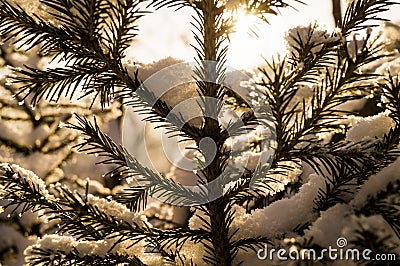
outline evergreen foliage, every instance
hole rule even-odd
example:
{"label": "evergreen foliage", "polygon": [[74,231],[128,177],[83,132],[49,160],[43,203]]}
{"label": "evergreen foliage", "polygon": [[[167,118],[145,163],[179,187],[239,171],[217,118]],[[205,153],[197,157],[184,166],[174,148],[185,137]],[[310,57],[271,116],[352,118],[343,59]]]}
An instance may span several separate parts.
{"label": "evergreen foliage", "polygon": [[[147,116],[146,120],[195,143],[197,152],[208,158],[200,146],[202,138],[211,138],[216,145],[216,156],[197,173],[199,193],[195,193],[175,180],[144,166],[121,145],[116,143],[101,130],[98,119],[78,114],[63,117],[69,129],[81,134],[83,139],[74,138],[46,150],[47,153],[72,144],[78,151],[101,157],[99,163],[114,167],[108,175],[120,182],[127,182],[131,187],[109,197],[93,196],[89,191],[89,183],[77,190],[66,184],[46,182],[33,173],[13,164],[0,164],[0,197],[8,203],[3,207],[22,214],[29,211],[37,212],[47,223],[58,223],[58,229],[44,235],[25,251],[28,265],[238,265],[246,262],[246,253],[252,254],[252,262],[257,260],[257,251],[266,244],[279,248],[291,238],[297,238],[288,248],[325,248],[313,233],[326,229],[317,227],[341,208],[348,210],[338,219],[357,220],[359,226],[354,232],[351,244],[361,248],[370,248],[375,253],[396,252],[396,243],[400,243],[399,198],[399,179],[394,173],[385,179],[381,173],[395,171],[399,156],[400,124],[400,84],[398,75],[380,75],[369,67],[391,56],[372,32],[373,27],[383,20],[382,13],[398,2],[387,0],[355,0],[350,2],[343,18],[334,32],[327,32],[316,25],[300,26],[287,32],[289,55],[276,58],[260,69],[254,100],[262,99],[262,104],[271,108],[276,135],[276,147],[268,171],[261,166],[246,170],[235,184],[229,187],[217,182],[216,188],[225,192],[223,196],[209,202],[205,185],[217,180],[228,166],[231,155],[227,142],[231,131],[238,135],[246,130],[252,130],[261,123],[247,104],[223,84],[228,74],[225,66],[230,34],[235,21],[225,15],[234,2],[267,22],[270,15],[279,15],[278,10],[302,1],[284,1],[280,0],[250,1],[181,0],[177,1],[93,0],[44,0],[39,3],[46,7],[45,14],[31,14],[13,1],[0,0],[0,33],[4,40],[27,51],[35,49],[64,65],[43,69],[29,65],[14,68],[13,84],[2,84],[21,103],[20,107],[35,126],[55,123],[59,117],[53,114],[37,118],[28,101],[39,109],[45,100],[62,108],[69,108],[56,102],[89,97],[93,113],[102,113],[94,108],[97,100],[105,113],[117,100]],[[169,115],[173,108],[166,99],[158,99],[139,79],[140,69],[129,72],[123,62],[125,52],[137,35],[138,21],[153,8],[192,8],[195,12],[192,25],[196,43],[192,44],[197,54],[195,71],[196,91],[203,104],[201,123],[185,123],[182,115]],[[352,138],[350,115],[355,114],[344,107],[347,102],[368,98],[371,92],[380,96],[391,126],[379,136]],[[145,216],[149,196],[162,197],[171,205],[191,206],[192,217],[187,225],[154,226]],[[272,210],[295,199],[312,195],[314,189],[315,194],[307,206],[299,208],[307,219],[293,226],[288,221],[291,210],[280,210],[287,228],[280,228]],[[242,124],[231,123],[225,128],[215,119],[225,106],[242,111]],[[375,236],[362,224],[363,220],[376,216],[382,217],[386,235]],[[47,139],[30,149],[0,138],[0,142],[23,154],[44,149]],[[373,191],[373,183],[381,174],[385,189]],[[308,177],[297,173],[307,167],[314,173]],[[310,88],[311,97],[301,97],[303,88]],[[366,33],[362,40],[355,39],[355,32]],[[259,143],[252,143],[254,151],[262,149]],[[217,61],[217,65],[209,66],[204,61]],[[218,99],[218,105],[206,99]],[[2,99],[1,106],[6,106],[9,102]],[[231,176],[223,176],[225,182],[231,180]],[[275,223],[264,224],[264,219]],[[320,185],[310,186],[311,181]]]}

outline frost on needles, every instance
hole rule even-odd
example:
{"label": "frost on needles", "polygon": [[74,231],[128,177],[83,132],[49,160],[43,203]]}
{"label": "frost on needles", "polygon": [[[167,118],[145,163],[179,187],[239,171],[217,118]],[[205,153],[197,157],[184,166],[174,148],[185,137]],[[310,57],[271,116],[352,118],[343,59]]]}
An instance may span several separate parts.
{"label": "frost on needles", "polygon": [[[267,265],[257,258],[257,251],[265,247],[299,252],[312,248],[319,250],[335,245],[340,236],[348,240],[347,248],[370,249],[375,254],[396,254],[400,258],[399,142],[400,138],[400,81],[397,73],[400,68],[398,39],[388,38],[388,31],[400,33],[397,25],[385,21],[384,13],[398,2],[387,0],[348,0],[343,19],[332,32],[314,23],[293,28],[286,33],[287,53],[269,60],[257,70],[246,70],[252,77],[240,88],[248,92],[249,102],[225,85],[236,79],[224,66],[235,21],[234,10],[241,8],[267,22],[283,8],[299,6],[303,1],[289,0],[264,1],[168,0],[141,1],[127,0],[52,0],[32,1],[0,0],[0,34],[4,43],[1,47],[0,111],[0,233],[9,240],[0,242],[0,263],[6,265],[64,265]],[[178,12],[184,8],[193,9],[193,20],[184,22],[193,27],[193,47],[196,53],[195,81],[159,98],[142,84],[149,76],[181,62],[171,58],[145,65],[126,57],[126,48],[134,48],[140,19],[156,9],[172,8]],[[127,107],[132,107],[138,115],[153,126],[154,134],[157,126],[191,143],[183,153],[196,163],[199,170],[192,171],[169,166],[163,171],[155,171],[130,154],[113,133]],[[268,170],[256,165],[263,153],[261,125],[250,105],[269,106],[276,139]],[[189,179],[196,181],[199,188],[214,181],[228,167],[244,170],[237,179],[228,175],[220,185],[223,196],[206,203],[198,201],[207,198],[207,193],[195,193],[182,184]],[[204,103],[201,117],[186,123],[183,115],[169,115],[179,101],[195,97],[202,99],[211,98],[218,100],[216,105]],[[201,145],[205,138],[213,140],[216,157],[209,161]],[[203,60],[219,62],[215,67],[207,68]],[[244,123],[235,123],[229,111],[233,111]],[[181,69],[169,79],[180,78],[185,69]],[[328,265],[336,263],[326,256],[321,260]],[[162,195],[168,202],[157,200]],[[217,119],[206,118],[213,113]]]}

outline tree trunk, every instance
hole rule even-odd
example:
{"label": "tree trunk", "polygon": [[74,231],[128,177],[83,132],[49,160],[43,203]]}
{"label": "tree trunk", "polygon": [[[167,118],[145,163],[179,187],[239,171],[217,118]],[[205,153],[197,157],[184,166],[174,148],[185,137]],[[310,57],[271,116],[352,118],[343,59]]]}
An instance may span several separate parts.
{"label": "tree trunk", "polygon": [[341,3],[341,0],[332,0],[332,7],[333,16],[335,24],[336,27],[340,26],[342,23]]}

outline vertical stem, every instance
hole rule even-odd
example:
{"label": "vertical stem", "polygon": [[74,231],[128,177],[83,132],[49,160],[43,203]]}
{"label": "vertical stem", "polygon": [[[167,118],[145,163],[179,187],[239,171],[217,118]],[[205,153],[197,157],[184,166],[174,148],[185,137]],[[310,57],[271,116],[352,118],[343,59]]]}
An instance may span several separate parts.
{"label": "vertical stem", "polygon": [[342,23],[341,5],[341,0],[332,0],[332,9],[335,25],[337,27],[341,25]]}
{"label": "vertical stem", "polygon": [[[211,241],[214,251],[216,265],[223,266],[228,266],[232,264],[231,248],[229,240],[229,230],[226,218],[229,208],[225,198],[221,197],[206,205],[210,216]],[[218,57],[218,51],[217,47],[220,40],[218,21],[223,9],[217,7],[217,1],[211,0],[203,0],[201,7],[204,18],[203,32],[204,50],[204,60],[217,61]],[[217,153],[208,166],[204,169],[208,183],[214,180],[223,172],[223,163],[221,158],[223,153],[223,144],[220,140],[220,126],[218,121],[212,117],[217,117],[217,106],[211,104],[207,104],[206,100],[205,112],[206,116],[204,119],[203,136],[213,139],[217,146]],[[218,79],[218,72],[215,64],[205,66],[205,76],[210,82],[204,82],[203,96],[217,99],[220,86],[216,82]]]}

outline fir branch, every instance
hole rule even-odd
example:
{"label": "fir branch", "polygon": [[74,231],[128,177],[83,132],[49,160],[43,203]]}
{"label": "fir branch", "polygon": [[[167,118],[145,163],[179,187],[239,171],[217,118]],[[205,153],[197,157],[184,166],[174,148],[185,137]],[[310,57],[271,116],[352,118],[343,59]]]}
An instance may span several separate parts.
{"label": "fir branch", "polygon": [[126,88],[117,96],[124,101],[124,105],[131,107],[139,114],[145,115],[144,121],[158,124],[157,128],[166,128],[166,134],[173,134],[173,136],[180,136],[184,139],[195,140],[199,141],[203,138],[197,126],[192,125],[186,122],[182,114],[180,113],[176,114],[171,110],[174,109],[163,100],[159,98],[143,84],[142,84],[138,90],[134,91],[130,88]]}
{"label": "fir branch", "polygon": [[[304,159],[316,168],[315,169],[322,172],[327,169],[331,174],[333,169],[338,169],[333,171],[334,175],[332,179],[327,179],[326,190],[320,190],[319,195],[315,202],[318,210],[324,210],[338,202],[342,202],[341,197],[350,191],[345,187],[351,182],[357,184],[361,184],[370,176],[380,171],[396,160],[400,154],[397,147],[400,135],[399,136],[398,124],[384,136],[382,140],[377,140],[373,142],[368,141],[352,144],[355,149],[350,149],[346,142],[341,142],[325,147],[329,149],[328,154],[331,153],[327,158],[324,154],[322,157],[314,153],[316,160],[309,157]],[[399,121],[397,117],[396,94],[396,86],[391,86],[387,84],[381,84],[385,91],[391,90],[388,105],[391,106],[391,116],[395,121]],[[324,151],[324,147],[317,147],[317,153]],[[308,145],[303,151],[307,154],[311,145]],[[360,62],[363,60],[354,60]],[[323,170],[321,166],[325,166]],[[353,153],[355,150],[356,154]]]}
{"label": "fir branch", "polygon": [[153,245],[156,244],[154,247],[158,250],[165,254],[165,250],[168,250],[173,247],[179,255],[179,251],[182,247],[187,241],[196,242],[194,243],[208,241],[210,238],[210,234],[208,231],[201,229],[194,230],[182,228],[171,229],[167,230],[162,230],[154,227],[153,232],[157,233],[157,237],[155,238],[156,242],[149,240]]}
{"label": "fir branch", "polygon": [[[259,85],[263,87],[262,93],[266,96],[274,118],[275,118],[274,125],[275,123],[276,138],[278,142],[276,152],[278,159],[285,150],[290,150],[288,146],[285,149],[284,146],[288,145],[292,136],[292,132],[287,127],[292,119],[306,120],[306,116],[296,118],[296,109],[299,103],[295,104],[292,108],[289,108],[289,104],[293,103],[293,100],[300,87],[295,84],[311,80],[305,77],[307,73],[311,73],[312,76],[316,75],[316,71],[319,67],[319,59],[323,60],[323,52],[318,56],[311,62],[313,63],[306,64],[304,68],[299,71],[294,71],[289,74],[286,73],[286,69],[287,65],[286,61],[268,63],[269,70],[260,69],[264,76],[263,81]],[[300,131],[308,131],[309,125],[305,124],[303,128],[300,127],[297,131],[301,135]],[[314,101],[319,100],[318,95],[316,95]],[[268,74],[270,69],[273,74]],[[320,92],[316,89],[315,94]],[[304,107],[303,103],[303,111],[305,115]],[[291,130],[296,130],[293,126]],[[322,111],[320,108],[316,111]],[[316,125],[313,122],[312,125]],[[307,123],[307,121],[302,122]]]}
{"label": "fir branch", "polygon": [[50,266],[55,265],[68,265],[87,266],[85,265],[101,266],[116,265],[120,264],[132,266],[146,266],[137,256],[133,255],[122,255],[110,253],[106,254],[104,258],[95,254],[82,255],[75,249],[70,252],[66,254],[65,252],[57,250],[46,249],[38,247],[34,247],[29,250],[29,254],[27,257],[27,265],[46,265]]}
{"label": "fir branch", "polygon": [[293,150],[290,154],[294,157],[299,158],[310,165],[318,173],[323,174],[325,173],[330,174],[342,165],[346,165],[349,169],[356,171],[361,169],[363,164],[373,161],[375,161],[374,152],[373,153],[374,146],[381,142],[377,140],[365,140],[355,143],[350,141],[342,140],[344,141],[334,142],[325,145],[318,143],[311,143],[301,148]]}
{"label": "fir branch", "polygon": [[144,199],[143,190],[147,190],[148,195],[156,195],[164,197],[168,201],[177,204],[187,204],[192,205],[200,202],[204,202],[207,197],[207,194],[201,195],[162,176],[152,170],[141,165],[136,159],[132,157],[126,149],[121,146],[117,145],[106,135],[101,131],[96,122],[93,124],[86,119],[76,116],[78,120],[78,125],[74,125],[70,124],[70,128],[75,129],[83,133],[86,137],[85,142],[81,143],[76,146],[80,151],[90,154],[96,154],[101,157],[107,158],[99,163],[118,165],[114,172],[119,174],[125,178],[130,178],[135,177],[140,184],[137,190],[130,191],[132,194],[125,193],[125,196],[131,197],[139,199]]}
{"label": "fir branch", "polygon": [[[355,95],[350,92],[355,89],[364,90],[368,85],[364,83],[375,76],[371,74],[359,74],[359,69],[364,65],[382,58],[379,52],[383,47],[374,40],[370,41],[371,37],[369,32],[360,47],[356,45],[355,52],[351,53],[347,44],[342,46],[340,42],[334,39],[323,44],[319,52],[312,52],[314,45],[312,41],[312,27],[307,39],[303,40],[303,35],[291,36],[297,43],[296,52],[292,54],[290,69],[304,61],[304,66],[299,70],[295,69],[287,74],[285,60],[280,63],[273,62],[268,67],[273,71],[262,70],[266,78],[261,84],[266,89],[265,94],[275,118],[275,125],[278,143],[274,160],[301,158],[307,162],[318,172],[323,174],[328,173],[325,190],[321,190],[316,202],[318,210],[324,210],[341,201],[343,196],[352,192],[351,187],[358,183],[353,180],[357,176],[363,178],[367,167],[377,162],[377,154],[362,153],[371,147],[373,143],[358,143],[348,154],[340,149],[349,147],[345,142],[326,146],[319,145],[315,133],[337,128],[337,122],[346,112],[339,111],[337,107],[350,100],[359,99],[363,95]],[[313,95],[309,103],[294,100],[300,87],[303,82],[314,84]],[[325,71],[322,80],[318,78],[321,70]]]}
{"label": "fir branch", "polygon": [[[17,101],[18,105],[22,102],[22,106],[21,107],[29,117],[30,121],[33,123],[34,127],[38,126],[40,124],[41,120],[42,119],[37,119],[35,113],[30,106],[29,107],[27,103],[20,95],[16,95],[17,94],[15,89],[11,86],[2,81],[0,81],[0,85],[2,86],[11,93],[16,96],[15,97],[15,101]],[[2,50],[2,55],[4,55],[5,52],[3,50],[1,46],[0,47],[1,52]],[[9,64],[6,65],[9,66],[14,67],[13,65]],[[6,103],[2,103],[3,107],[5,104]],[[6,56],[2,56],[2,58],[5,58]]]}
{"label": "fir branch", "polygon": [[[370,176],[377,173],[392,163],[400,156],[400,152],[397,147],[400,135],[398,128],[391,128],[389,133],[384,136],[383,140],[380,140],[376,143],[366,142],[369,152],[356,143],[355,148],[356,154],[353,153],[351,149],[347,150],[345,145],[342,149],[342,153],[350,153],[344,157],[339,154],[336,154],[337,157],[331,157],[332,159],[318,157],[321,159],[316,161],[314,165],[323,162],[325,169],[329,169],[332,176],[327,178],[325,189],[320,189],[318,196],[314,201],[317,210],[322,211],[327,209],[333,206],[337,203],[347,202],[344,199],[346,194],[353,193],[349,186],[357,186],[364,183]],[[306,161],[313,163],[308,158]],[[321,165],[316,167],[321,169]]]}
{"label": "fir branch", "polygon": [[177,10],[178,10],[186,6],[192,6],[192,3],[195,1],[187,0],[141,0],[138,2],[144,2],[142,3],[148,2],[148,7],[152,6],[156,8],[156,9],[160,9],[166,7],[170,8],[174,8]]}
{"label": "fir branch", "polygon": [[[299,56],[292,55],[292,61],[297,65],[300,61],[304,65],[298,70],[296,69],[288,74],[286,72],[286,59],[279,63],[273,62],[268,65],[270,70],[261,69],[265,79],[259,84],[266,89],[265,93],[276,121],[275,127],[277,132],[278,146],[277,151],[278,155],[282,152],[281,147],[286,143],[290,142],[290,134],[284,134],[291,131],[285,127],[293,118],[297,121],[303,123],[303,127],[300,126],[295,132],[299,134],[295,141],[283,150],[291,150],[299,141],[301,136],[314,126],[318,125],[317,121],[321,121],[324,116],[328,116],[331,121],[340,117],[337,114],[332,117],[334,113],[329,110],[351,98],[343,97],[339,96],[347,90],[344,86],[352,82],[366,80],[374,75],[358,74],[357,71],[363,65],[381,58],[381,55],[376,55],[382,47],[374,43],[368,43],[372,35],[368,34],[362,47],[357,47],[355,58],[353,59],[346,44],[343,48],[345,52],[344,58],[340,53],[331,53],[340,49],[340,42],[335,40],[320,44],[311,42],[314,29],[309,27],[308,39],[304,40],[300,35],[292,37],[297,44],[295,48]],[[313,114],[309,119],[305,114],[305,111],[300,119],[296,117],[294,111],[297,105],[290,110],[286,109],[292,101],[298,90],[297,84],[304,82],[310,82],[315,83],[319,74],[318,70],[332,65],[337,64],[337,70],[331,75],[327,69],[326,72],[325,83],[326,89],[315,90],[311,105],[311,110]],[[321,90],[326,90],[330,91],[328,95],[325,99],[321,98]],[[312,50],[315,45],[322,45],[319,52],[313,53]],[[342,27],[342,34],[346,35],[350,28]],[[355,20],[362,20],[364,16],[359,16]],[[378,8],[376,11],[378,13],[383,11]],[[269,75],[269,70],[274,74]],[[298,123],[294,123],[294,126],[298,126]],[[315,123],[311,120],[316,119]]]}
{"label": "fir branch", "polygon": [[25,98],[30,94],[34,95],[32,102],[35,104],[44,96],[51,100],[57,101],[63,92],[72,96],[78,88],[74,82],[83,83],[85,95],[93,93],[100,96],[101,102],[103,107],[111,101],[116,89],[122,85],[127,86],[134,90],[138,89],[138,82],[132,80],[122,65],[121,60],[124,51],[135,36],[136,22],[143,14],[137,10],[137,2],[131,0],[113,3],[109,1],[80,0],[76,1],[60,1],[49,0],[42,2],[53,10],[49,15],[58,19],[61,24],[59,27],[48,23],[38,16],[34,17],[29,16],[22,8],[8,4],[5,0],[1,0],[0,12],[2,16],[1,24],[1,33],[9,39],[16,35],[21,37],[13,43],[20,41],[29,49],[42,43],[42,51],[63,59],[67,62],[66,69],[50,69],[41,71],[30,68],[18,72],[25,77],[16,78],[16,82],[24,82],[25,84],[19,94],[26,92]]}
{"label": "fir branch", "polygon": [[[310,154],[305,157],[300,155],[304,159],[312,165],[314,169],[322,173],[326,170],[335,175],[331,178],[328,177],[325,190],[320,190],[318,198],[315,201],[318,210],[325,210],[331,206],[342,201],[343,196],[351,192],[348,187],[349,182],[353,185],[357,184],[360,185],[370,176],[377,173],[395,161],[400,154],[397,146],[400,140],[400,133],[398,127],[398,122],[395,127],[385,134],[382,140],[368,141],[363,141],[359,143],[355,143],[350,146],[344,141],[323,147],[315,147],[320,155],[315,154],[311,155],[309,148],[313,145],[309,145],[303,150],[298,153]],[[389,102],[388,105],[391,112],[390,116],[397,122],[399,121],[396,93],[396,87],[393,79],[389,78],[389,83],[381,84],[382,88],[387,92]],[[324,150],[328,152],[323,154]]]}
{"label": "fir branch", "polygon": [[320,211],[324,211],[338,203],[346,203],[346,196],[353,193],[356,185],[357,185],[353,178],[352,173],[355,171],[349,167],[345,164],[339,164],[338,168],[333,172],[329,176],[325,175],[325,189],[319,189],[317,197],[314,201],[315,205],[315,209]]}
{"label": "fir branch", "polygon": [[385,21],[387,20],[379,16],[382,13],[389,10],[391,6],[398,4],[399,3],[395,1],[385,0],[354,0],[349,4],[347,8],[344,16],[343,21],[339,26],[342,30],[343,35],[346,36],[355,31],[361,30],[370,27],[377,26],[377,24],[369,24],[370,21]]}
{"label": "fir branch", "polygon": [[56,47],[56,44],[65,48],[69,46],[73,46],[80,40],[74,39],[71,43],[71,37],[74,36],[68,28],[64,29],[50,26],[43,20],[37,16],[33,17],[29,15],[18,5],[13,5],[4,0],[0,0],[0,12],[1,16],[0,25],[2,25],[2,29],[1,31],[2,35],[6,37],[5,42],[16,36],[20,36],[19,39],[14,40],[13,43],[17,43],[23,39],[26,40],[22,43],[26,48],[27,50],[31,49],[35,46],[39,45],[43,43],[46,44],[49,40],[53,40],[53,45],[50,46],[50,42],[46,49],[49,51],[61,49],[61,47]]}
{"label": "fir branch", "polygon": [[[201,230],[187,230],[183,229],[163,230],[151,229],[143,220],[140,225],[134,221],[123,221],[118,217],[108,214],[98,206],[91,204],[88,200],[88,186],[87,186],[85,195],[74,193],[64,186],[54,186],[54,189],[57,193],[57,200],[53,195],[48,193],[43,186],[34,184],[35,180],[23,177],[10,168],[1,167],[0,185],[3,185],[1,197],[10,200],[5,209],[14,206],[14,210],[19,209],[23,213],[29,210],[35,211],[42,210],[44,215],[48,215],[50,220],[57,220],[59,223],[58,233],[68,234],[79,239],[92,240],[115,239],[115,243],[113,248],[119,243],[128,240],[134,241],[136,243],[142,240],[149,240],[152,246],[156,246],[159,251],[166,256],[168,253],[162,250],[178,243],[180,247],[186,240],[195,240],[207,238],[208,232]],[[138,213],[136,216],[141,217]]]}
{"label": "fir branch", "polygon": [[[80,239],[99,240],[107,238],[119,238],[118,243],[123,241],[128,238],[135,240],[137,239],[142,240],[151,234],[145,224],[140,225],[135,222],[130,223],[108,214],[95,205],[90,204],[87,199],[87,195],[82,195],[75,193],[73,193],[65,187],[55,187],[61,197],[60,196],[60,201],[63,206],[65,206],[64,211],[69,210],[71,215],[58,218],[62,221],[58,231],[63,234],[67,233]],[[123,232],[125,238],[120,238],[116,234],[120,234],[117,232]],[[53,219],[58,219],[56,215]]]}
{"label": "fir branch", "polygon": [[[383,56],[378,54],[382,46],[373,41],[368,43],[372,35],[368,34],[363,45],[356,50],[355,54],[352,56],[346,44],[344,47],[337,46],[333,50],[337,42],[330,43],[331,47],[324,50],[324,48],[312,58],[319,58],[324,61],[324,56],[330,54],[328,61],[324,62],[334,68],[325,68],[323,78],[319,80],[319,84],[314,84],[313,95],[309,104],[302,102],[296,102],[294,99],[302,83],[306,81],[314,83],[317,80],[303,78],[311,72],[311,77],[318,74],[323,69],[318,65],[319,60],[305,64],[304,70],[294,71],[289,74],[289,78],[284,74],[286,66],[285,61],[278,63],[273,62],[269,67],[273,74],[268,74],[268,70],[263,70],[266,79],[260,84],[265,88],[264,92],[276,120],[275,125],[277,134],[278,146],[276,151],[277,157],[286,156],[301,143],[311,143],[317,140],[312,135],[323,130],[332,129],[338,126],[335,124],[340,120],[345,112],[336,110],[338,106],[350,100],[361,98],[362,95],[352,95],[351,91],[355,89],[364,90],[368,85],[359,83],[368,81],[375,76],[371,74],[359,74],[358,71],[366,62],[374,62]],[[336,51],[335,60],[331,61],[332,51]],[[300,114],[295,110],[301,109]],[[345,53],[340,52],[343,49]]]}
{"label": "fir branch", "polygon": [[[7,170],[1,174],[1,183],[5,184],[2,196],[10,200],[10,203],[5,208],[16,206],[14,210],[22,207],[21,213],[31,210],[36,211],[40,210],[44,211],[44,215],[49,215],[51,220],[57,220],[59,223],[58,233],[71,235],[83,239],[91,241],[109,239],[114,239],[115,242],[110,251],[118,244],[127,240],[133,241],[135,243],[145,239],[150,242],[150,247],[156,247],[156,250],[166,257],[171,256],[163,249],[176,245],[181,246],[188,240],[193,240],[207,238],[208,233],[203,230],[186,230],[182,229],[164,230],[151,229],[147,226],[134,223],[129,223],[118,219],[101,210],[96,206],[90,204],[87,200],[87,196],[82,196],[76,193],[73,193],[64,187],[54,187],[58,193],[58,201],[52,201],[42,195],[39,190],[24,181],[25,179],[19,176],[18,179],[14,177],[15,173]],[[44,260],[40,257],[34,257],[35,260]]]}
{"label": "fir branch", "polygon": [[115,60],[120,60],[124,57],[124,53],[127,48],[131,45],[134,39],[137,35],[136,32],[138,29],[135,23],[146,13],[139,10],[138,1],[132,0],[126,0],[124,1],[106,1],[105,8],[109,10],[110,18],[110,23],[105,23],[105,31],[106,35],[105,39],[105,43],[111,58]]}
{"label": "fir branch", "polygon": [[[36,211],[43,209],[45,214],[52,215],[49,220],[60,219],[60,232],[69,233],[69,234],[93,240],[100,240],[115,232],[123,231],[125,232],[130,231],[132,237],[148,236],[150,233],[135,224],[123,223],[111,216],[101,211],[95,206],[91,206],[87,201],[87,196],[82,196],[77,193],[73,193],[65,187],[55,186],[55,191],[57,191],[58,200],[55,200],[54,195],[50,194],[41,182],[37,183],[34,178],[24,176],[10,168],[1,168],[1,183],[4,187],[1,197],[6,198],[10,201],[4,208],[15,206],[15,210],[21,207],[21,214],[29,210]],[[141,231],[138,235],[138,230]]]}
{"label": "fir branch", "polygon": [[44,206],[53,209],[59,209],[61,208],[59,204],[50,200],[53,197],[46,192],[48,191],[43,189],[43,186],[40,181],[34,179],[28,178],[23,177],[20,173],[16,172],[9,166],[4,165],[0,165],[0,182],[2,189],[0,196],[2,199],[6,199],[10,202],[3,207],[7,208],[12,206],[16,207],[13,210],[20,209],[22,214],[29,210],[35,211],[39,208]]}
{"label": "fir branch", "polygon": [[368,177],[379,172],[384,168],[388,166],[396,160],[400,155],[400,151],[398,147],[400,140],[400,124],[395,124],[397,125],[390,129],[388,133],[384,135],[383,139],[377,143],[372,153],[374,160],[368,162],[363,165],[363,171],[357,176],[359,184],[363,184]]}
{"label": "fir branch", "polygon": [[[103,69],[99,68],[99,62],[94,62],[90,64],[79,65],[63,68],[59,68],[48,70],[40,70],[29,67],[18,72],[23,76],[19,76],[14,79],[16,83],[20,83],[23,84],[20,89],[20,94],[26,91],[30,93],[34,92],[33,96],[31,101],[33,105],[37,105],[43,98],[53,101],[58,102],[62,96],[71,98],[75,95],[77,87],[82,86],[87,95],[94,91],[97,91],[96,82],[101,79]],[[101,101],[108,101],[109,95],[108,91],[101,92]],[[107,78],[103,76],[104,79]]]}
{"label": "fir branch", "polygon": [[379,85],[382,90],[381,90],[379,94],[381,97],[385,97],[387,99],[387,103],[385,105],[386,109],[390,111],[390,112],[389,116],[395,120],[397,124],[400,124],[400,80],[398,76],[393,76],[389,74],[389,75],[385,80],[384,82],[380,82]]}
{"label": "fir branch", "polygon": [[[232,257],[236,257],[237,254],[240,250],[246,252],[251,252],[249,251],[257,252],[259,249],[264,248],[265,244],[269,244],[268,245],[272,244],[270,239],[263,237],[259,237],[249,238],[245,238],[235,241],[232,242],[232,248],[233,246],[232,253]],[[240,262],[239,261],[239,266],[240,264],[244,262]]]}
{"label": "fir branch", "polygon": [[129,187],[131,188],[126,188],[116,194],[113,198],[116,201],[122,204],[123,204],[132,211],[138,211],[142,209],[145,209],[147,202],[148,194],[146,189],[142,187]]}

